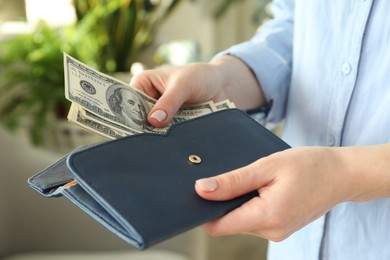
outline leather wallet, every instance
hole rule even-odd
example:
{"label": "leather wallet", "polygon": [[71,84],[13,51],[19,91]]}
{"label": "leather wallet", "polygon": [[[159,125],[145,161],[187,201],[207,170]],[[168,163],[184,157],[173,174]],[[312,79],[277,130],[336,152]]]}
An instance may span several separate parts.
{"label": "leather wallet", "polygon": [[82,147],[66,156],[48,168],[28,179],[29,185],[41,194],[47,197],[64,196],[111,231],[131,245],[139,249],[144,249],[219,217],[238,207],[258,194],[258,190],[227,201],[207,201],[196,194],[194,186],[196,180],[217,175],[249,164],[260,158],[288,148],[287,144],[254,120],[243,111],[236,109],[227,109],[173,125],[165,135],[147,133],[131,136],[86,147]]}

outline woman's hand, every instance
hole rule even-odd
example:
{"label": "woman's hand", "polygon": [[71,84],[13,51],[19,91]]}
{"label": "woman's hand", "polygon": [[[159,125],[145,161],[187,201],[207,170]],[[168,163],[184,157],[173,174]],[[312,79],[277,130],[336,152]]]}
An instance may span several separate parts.
{"label": "woman's hand", "polygon": [[209,63],[195,63],[182,66],[149,70],[143,72],[133,77],[130,84],[144,92],[150,96],[158,100],[148,116],[149,123],[156,127],[163,127],[169,123],[182,105],[186,103],[192,104],[196,103],[200,103],[212,100],[216,102],[229,99],[235,103],[237,107],[246,108],[253,108],[264,103],[264,98],[259,85],[256,79],[249,68],[240,60],[231,56],[224,56]]}
{"label": "woman's hand", "polygon": [[294,148],[279,152],[259,160],[247,166],[215,177],[198,180],[195,185],[195,189],[200,196],[209,200],[228,200],[255,190],[259,190],[259,196],[254,198],[222,217],[204,225],[207,232],[212,235],[225,235],[239,233],[244,233],[258,236],[275,241],[280,241],[286,238],[299,229],[323,215],[336,204],[345,201],[362,201],[380,197],[390,197],[390,175],[388,171],[389,167],[390,145],[381,145],[381,146],[346,148],[330,148],[312,147]]}

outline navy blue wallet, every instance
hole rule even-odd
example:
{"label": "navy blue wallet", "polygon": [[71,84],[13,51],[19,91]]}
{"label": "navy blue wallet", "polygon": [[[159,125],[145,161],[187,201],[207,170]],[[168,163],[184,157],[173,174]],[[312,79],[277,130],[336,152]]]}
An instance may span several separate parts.
{"label": "navy blue wallet", "polygon": [[39,173],[29,178],[28,182],[31,187],[46,197],[64,196],[111,231],[131,245],[139,249],[145,249],[153,245],[219,217],[238,207],[258,194],[257,190],[229,201],[208,201],[198,196],[193,188],[197,179],[213,176],[250,164],[260,158],[288,148],[287,144],[254,120],[244,112],[237,109],[227,109],[173,125],[165,135],[148,133],[130,136],[86,147],[81,147]]}

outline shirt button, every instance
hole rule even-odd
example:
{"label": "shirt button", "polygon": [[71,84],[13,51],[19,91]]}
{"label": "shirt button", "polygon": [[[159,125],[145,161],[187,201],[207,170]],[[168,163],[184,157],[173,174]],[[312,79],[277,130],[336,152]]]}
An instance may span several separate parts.
{"label": "shirt button", "polygon": [[335,136],[332,134],[327,134],[326,141],[327,146],[331,146],[330,147],[335,145]]}
{"label": "shirt button", "polygon": [[344,75],[349,75],[351,73],[352,69],[351,65],[348,63],[343,63],[342,66],[341,70]]}

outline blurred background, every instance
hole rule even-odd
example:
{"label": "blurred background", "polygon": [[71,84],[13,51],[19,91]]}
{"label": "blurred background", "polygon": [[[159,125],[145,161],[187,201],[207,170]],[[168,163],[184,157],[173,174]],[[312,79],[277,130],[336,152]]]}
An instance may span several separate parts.
{"label": "blurred background", "polygon": [[197,260],[226,259],[266,259],[266,240],[240,235],[216,238],[208,236],[197,228],[145,252],[136,252],[64,199],[44,199],[27,187],[27,179],[80,145],[103,141],[102,137],[97,136],[69,123],[66,118],[70,103],[64,97],[63,51],[98,70],[128,82],[133,74],[143,69],[184,64],[199,61],[207,61],[220,51],[232,45],[250,38],[264,21],[270,18],[269,0],[59,0],[0,0],[0,224],[0,259],[83,259],[102,257],[112,259],[192,259]]}

